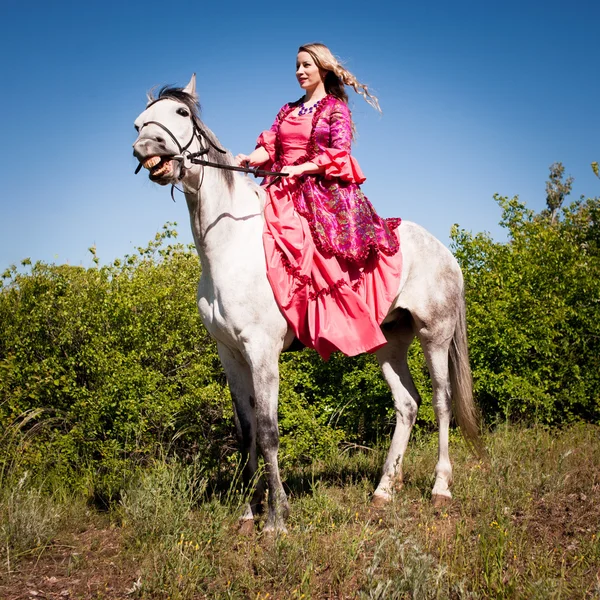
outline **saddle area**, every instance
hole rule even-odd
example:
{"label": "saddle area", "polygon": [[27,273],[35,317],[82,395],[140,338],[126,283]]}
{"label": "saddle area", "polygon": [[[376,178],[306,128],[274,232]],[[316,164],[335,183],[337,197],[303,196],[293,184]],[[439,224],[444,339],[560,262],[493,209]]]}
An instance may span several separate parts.
{"label": "saddle area", "polygon": [[[375,215],[377,227],[384,230],[379,237],[393,238],[396,244],[391,248],[369,245],[364,257],[348,257],[322,247],[313,233],[319,226],[298,212],[294,199],[298,197],[299,182],[280,180],[266,190],[265,221],[263,236],[268,278],[279,306],[302,345],[315,349],[326,361],[335,350],[351,356],[366,352],[373,352],[387,342],[380,328],[398,292],[402,268],[402,254],[399,245],[398,227],[401,219],[382,220]],[[360,237],[360,231],[354,231],[355,236]]]}

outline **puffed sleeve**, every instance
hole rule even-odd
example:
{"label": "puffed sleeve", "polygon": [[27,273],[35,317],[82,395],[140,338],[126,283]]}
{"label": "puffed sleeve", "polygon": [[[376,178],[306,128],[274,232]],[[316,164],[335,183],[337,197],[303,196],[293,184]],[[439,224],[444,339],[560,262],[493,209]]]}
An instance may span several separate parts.
{"label": "puffed sleeve", "polygon": [[262,147],[267,151],[271,163],[275,161],[276,149],[276,142],[277,134],[281,117],[289,106],[286,104],[280,109],[274,122],[270,129],[262,132],[257,139],[256,148]]}
{"label": "puffed sleeve", "polygon": [[256,148],[260,147],[262,146],[267,152],[270,160],[272,163],[275,159],[275,150],[276,132],[269,130],[264,130],[259,136],[256,143]]}
{"label": "puffed sleeve", "polygon": [[351,155],[352,125],[350,110],[344,102],[338,101],[332,112],[330,118],[330,141],[331,147],[321,148],[321,152],[310,161],[323,169],[323,176],[327,179],[339,178],[343,181],[360,184],[366,180],[358,163]]}

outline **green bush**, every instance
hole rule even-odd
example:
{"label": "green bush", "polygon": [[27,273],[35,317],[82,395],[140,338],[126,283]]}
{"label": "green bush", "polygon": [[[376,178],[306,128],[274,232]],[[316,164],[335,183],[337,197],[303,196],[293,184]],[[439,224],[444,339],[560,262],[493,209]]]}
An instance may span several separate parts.
{"label": "green bush", "polygon": [[[323,362],[317,353],[312,351],[304,351],[295,355],[282,357],[281,366],[282,391],[281,395],[282,413],[287,410],[284,399],[286,391],[292,388],[302,404],[315,415],[315,419],[331,432],[336,432],[341,439],[361,444],[373,444],[387,437],[393,429],[395,421],[393,399],[374,355],[366,354],[350,358],[336,352],[327,363]],[[423,399],[417,425],[427,429],[434,427],[435,419],[431,402],[431,388],[420,344],[414,343],[409,354],[409,363],[415,383]],[[315,437],[312,445],[319,443]]]}
{"label": "green bush", "polygon": [[[196,291],[200,268],[195,249],[168,242],[177,235],[168,223],[148,246],[107,266],[99,267],[94,248],[90,248],[96,266],[88,268],[23,261],[22,268],[6,270],[0,296],[0,431],[17,430],[26,442],[19,447],[19,468],[48,471],[105,501],[117,495],[140,466],[154,458],[175,454],[187,462],[197,456],[212,485],[222,474],[230,475],[236,448],[230,397],[215,345],[200,322],[196,305]],[[306,462],[335,450],[344,433],[332,427],[314,384],[312,394],[305,393],[303,367],[316,362],[309,352],[283,359],[280,411],[283,455],[288,463]],[[13,465],[14,449],[0,453],[3,470]]]}
{"label": "green bush", "polygon": [[156,454],[159,446],[182,456],[201,455],[207,468],[215,468],[220,459],[221,440],[231,437],[229,397],[215,347],[199,320],[194,298],[200,269],[197,257],[191,249],[164,243],[176,233],[167,226],[148,247],[109,266],[88,268],[37,263],[21,272],[14,268],[5,273],[0,298],[0,423],[4,430],[32,409],[43,409],[54,418],[54,425],[40,429],[25,448],[21,463],[24,468],[43,464],[45,469],[59,469],[66,477],[87,470],[100,490],[110,495],[122,484],[122,476],[131,462],[139,463]]}
{"label": "green bush", "polygon": [[488,234],[473,235],[455,226],[452,234],[454,251],[464,272],[467,292],[470,354],[477,397],[488,419],[503,418],[558,424],[580,419],[596,422],[600,416],[600,322],[598,318],[600,297],[600,198],[581,200],[563,209],[561,218],[553,221],[544,213],[537,215],[516,199],[495,197],[503,211],[501,224],[507,230],[508,242],[494,242]]}

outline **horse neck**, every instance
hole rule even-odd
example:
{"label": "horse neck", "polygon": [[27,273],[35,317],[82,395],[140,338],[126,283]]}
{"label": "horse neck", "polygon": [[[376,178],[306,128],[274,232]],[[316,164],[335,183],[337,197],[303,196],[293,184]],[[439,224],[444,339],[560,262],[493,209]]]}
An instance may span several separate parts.
{"label": "horse neck", "polygon": [[215,167],[203,167],[190,170],[190,174],[184,182],[184,190],[189,212],[192,231],[197,251],[201,261],[203,270],[212,270],[217,263],[230,260],[232,253],[239,253],[244,251],[240,244],[247,246],[262,245],[263,211],[263,194],[258,186],[254,186],[237,175],[233,179],[233,185],[228,185],[221,172]]}

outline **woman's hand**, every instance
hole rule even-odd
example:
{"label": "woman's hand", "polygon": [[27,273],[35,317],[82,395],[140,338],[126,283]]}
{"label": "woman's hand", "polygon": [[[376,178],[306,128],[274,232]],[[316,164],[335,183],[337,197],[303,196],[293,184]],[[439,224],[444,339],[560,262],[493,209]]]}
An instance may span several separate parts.
{"label": "woman's hand", "polygon": [[249,161],[249,156],[245,154],[240,153],[234,157],[234,160],[235,166],[241,167],[245,167],[248,163]]}
{"label": "woman's hand", "polygon": [[242,166],[257,167],[263,164],[269,160],[269,156],[265,148],[259,146],[249,155],[241,154],[235,155],[234,161],[236,166]]}

